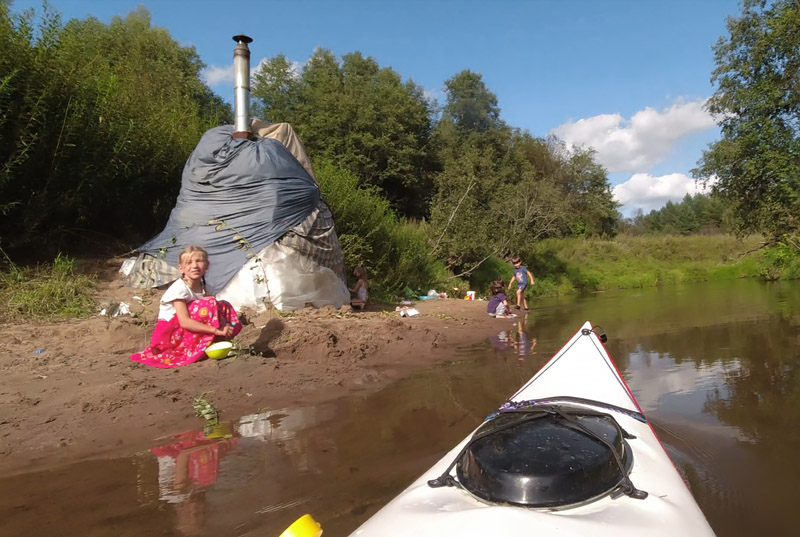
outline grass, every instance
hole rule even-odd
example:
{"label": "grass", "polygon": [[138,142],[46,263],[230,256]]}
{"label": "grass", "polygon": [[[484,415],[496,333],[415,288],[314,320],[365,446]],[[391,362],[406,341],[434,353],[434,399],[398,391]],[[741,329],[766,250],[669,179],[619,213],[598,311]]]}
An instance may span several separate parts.
{"label": "grass", "polygon": [[5,317],[26,317],[38,319],[83,318],[95,313],[95,305],[93,297],[94,278],[76,273],[75,260],[59,254],[52,264],[40,265],[33,267],[19,267],[8,260],[5,268],[0,271],[0,304],[4,305]]}
{"label": "grass", "polygon": [[[535,296],[553,296],[618,289],[637,288],[745,278],[756,278],[766,280],[800,278],[800,255],[782,245],[759,250],[764,240],[757,235],[740,239],[730,235],[699,235],[689,236],[669,235],[637,237],[623,235],[612,239],[552,239],[537,242],[520,255],[533,274],[536,282],[529,292]],[[508,282],[512,272],[511,265],[499,259],[490,259],[471,277],[473,287],[485,293],[490,280],[501,278]]]}
{"label": "grass", "polygon": [[542,284],[534,293],[538,295],[598,291],[614,289],[649,287],[762,276],[766,261],[765,252],[757,249],[763,239],[753,236],[741,240],[729,235],[711,235],[677,236],[667,235],[647,237],[620,236],[612,240],[587,240],[575,239],[542,241],[534,246],[529,253],[532,270]]}

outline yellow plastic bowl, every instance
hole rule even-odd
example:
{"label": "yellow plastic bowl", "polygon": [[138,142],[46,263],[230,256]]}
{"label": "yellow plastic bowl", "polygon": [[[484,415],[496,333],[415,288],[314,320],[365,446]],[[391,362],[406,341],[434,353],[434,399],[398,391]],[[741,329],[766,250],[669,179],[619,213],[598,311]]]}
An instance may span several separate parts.
{"label": "yellow plastic bowl", "polygon": [[299,518],[286,529],[279,537],[320,537],[323,532],[319,523],[316,522],[310,514],[305,514]]}
{"label": "yellow plastic bowl", "polygon": [[232,348],[232,342],[228,341],[224,341],[215,343],[206,348],[205,352],[208,357],[214,359],[222,359],[226,357],[230,352]]}

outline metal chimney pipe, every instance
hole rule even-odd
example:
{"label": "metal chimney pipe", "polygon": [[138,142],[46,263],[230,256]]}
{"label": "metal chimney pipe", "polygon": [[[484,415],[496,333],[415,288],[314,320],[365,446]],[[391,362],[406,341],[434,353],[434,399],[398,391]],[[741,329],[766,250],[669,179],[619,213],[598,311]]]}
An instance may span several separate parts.
{"label": "metal chimney pipe", "polygon": [[233,136],[236,138],[242,138],[250,136],[251,132],[250,121],[250,51],[248,45],[254,40],[246,35],[237,35],[232,38],[237,44],[234,50],[234,131]]}

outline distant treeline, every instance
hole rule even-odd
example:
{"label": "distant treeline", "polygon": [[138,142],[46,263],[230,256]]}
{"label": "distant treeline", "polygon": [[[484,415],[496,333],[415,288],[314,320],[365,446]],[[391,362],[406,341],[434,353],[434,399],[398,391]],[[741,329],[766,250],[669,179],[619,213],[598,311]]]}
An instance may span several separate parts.
{"label": "distant treeline", "polygon": [[728,233],[732,232],[732,218],[730,204],[718,196],[712,196],[699,193],[694,195],[687,194],[680,203],[667,202],[664,207],[657,210],[653,210],[646,214],[641,210],[637,211],[634,217],[624,220],[619,228],[621,232],[633,235],[655,235],[659,234],[674,235],[713,234]]}

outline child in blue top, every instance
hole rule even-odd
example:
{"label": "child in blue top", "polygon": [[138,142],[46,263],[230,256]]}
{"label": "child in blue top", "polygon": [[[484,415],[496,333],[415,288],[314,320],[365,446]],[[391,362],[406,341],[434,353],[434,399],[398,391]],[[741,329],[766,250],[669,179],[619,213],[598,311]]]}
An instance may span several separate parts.
{"label": "child in blue top", "polygon": [[535,283],[532,275],[528,268],[521,264],[521,259],[518,255],[511,259],[514,267],[514,274],[512,279],[510,280],[508,288],[510,290],[515,280],[517,284],[517,290],[516,294],[517,298],[517,303],[515,308],[519,310],[521,305],[525,311],[528,311],[528,304],[525,295],[525,291],[528,285],[532,285]]}

